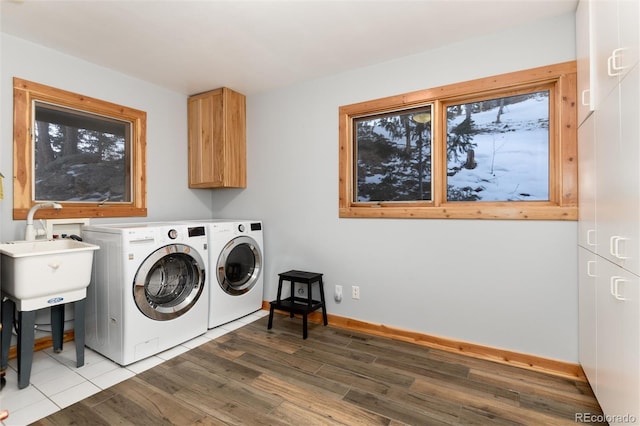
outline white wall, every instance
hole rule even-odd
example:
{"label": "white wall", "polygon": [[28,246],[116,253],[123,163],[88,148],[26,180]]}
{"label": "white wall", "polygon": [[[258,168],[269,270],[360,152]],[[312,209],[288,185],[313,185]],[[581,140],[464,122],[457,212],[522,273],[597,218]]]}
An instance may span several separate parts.
{"label": "white wall", "polygon": [[121,218],[101,221],[119,221],[162,220],[180,217],[211,217],[211,191],[189,190],[187,176],[187,101],[185,95],[170,91],[38,45],[1,33],[0,65],[0,102],[1,106],[0,137],[0,171],[5,175],[4,190],[4,201],[0,201],[0,241],[6,241],[23,237],[24,221],[12,221],[13,124],[13,76],[145,111],[147,112],[147,198],[148,216],[144,218]]}
{"label": "white wall", "polygon": [[[219,191],[213,193],[213,216],[227,218],[255,217],[265,222],[265,301],[275,298],[278,273],[292,268],[324,272],[331,314],[577,363],[577,222],[390,219],[338,219],[338,106],[446,84],[575,59],[573,15],[566,16],[413,56],[253,96],[248,97],[248,189]],[[339,305],[332,300],[334,285],[345,285],[345,297]],[[350,285],[360,285],[361,300],[350,299]]]}

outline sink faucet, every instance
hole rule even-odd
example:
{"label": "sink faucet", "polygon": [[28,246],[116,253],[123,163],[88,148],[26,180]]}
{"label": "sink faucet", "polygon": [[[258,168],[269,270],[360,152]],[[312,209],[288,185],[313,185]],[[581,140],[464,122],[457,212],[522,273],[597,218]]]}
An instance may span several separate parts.
{"label": "sink faucet", "polygon": [[36,240],[37,236],[44,235],[44,230],[36,230],[34,226],[34,217],[35,213],[38,209],[45,208],[49,208],[60,209],[63,207],[59,203],[53,202],[44,202],[46,203],[35,204],[29,211],[27,217],[27,221],[25,231],[25,240],[30,241]]}

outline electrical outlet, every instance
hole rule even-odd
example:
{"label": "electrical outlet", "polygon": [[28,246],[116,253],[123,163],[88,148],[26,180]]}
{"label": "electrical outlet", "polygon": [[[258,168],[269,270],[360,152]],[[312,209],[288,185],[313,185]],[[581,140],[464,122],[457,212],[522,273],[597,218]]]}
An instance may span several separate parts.
{"label": "electrical outlet", "polygon": [[343,287],[340,285],[336,285],[335,287],[334,298],[336,302],[341,302],[343,295]]}
{"label": "electrical outlet", "polygon": [[359,286],[352,286],[352,299],[360,299],[360,291]]}
{"label": "electrical outlet", "polygon": [[298,287],[297,292],[299,297],[306,297],[306,292],[304,287]]}

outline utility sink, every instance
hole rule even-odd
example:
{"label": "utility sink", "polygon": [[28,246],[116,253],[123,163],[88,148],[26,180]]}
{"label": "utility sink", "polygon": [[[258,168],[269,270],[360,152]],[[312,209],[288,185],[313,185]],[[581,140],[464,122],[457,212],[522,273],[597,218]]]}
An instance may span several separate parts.
{"label": "utility sink", "polygon": [[93,259],[93,251],[99,249],[99,246],[70,239],[57,239],[53,240],[18,241],[0,244],[1,264],[0,268],[2,293],[14,301],[18,311],[29,311],[80,300],[86,297],[86,289],[90,282]]}

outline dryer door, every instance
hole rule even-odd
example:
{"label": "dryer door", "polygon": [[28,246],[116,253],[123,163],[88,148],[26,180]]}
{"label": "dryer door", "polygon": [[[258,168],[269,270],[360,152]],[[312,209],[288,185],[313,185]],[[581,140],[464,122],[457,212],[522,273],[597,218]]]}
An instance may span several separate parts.
{"label": "dryer door", "polygon": [[256,283],[261,272],[262,266],[262,254],[258,245],[253,238],[246,236],[241,236],[233,239],[225,246],[219,256],[217,266],[217,274],[218,282],[222,289],[228,294],[236,296],[241,295],[249,291]]}
{"label": "dryer door", "polygon": [[146,258],[139,268],[134,279],[133,288],[135,302],[140,311],[149,318],[161,321],[170,320],[186,313],[197,303],[203,291],[205,283],[205,271],[204,262],[198,252],[189,246],[181,244],[172,244],[158,249]]}

